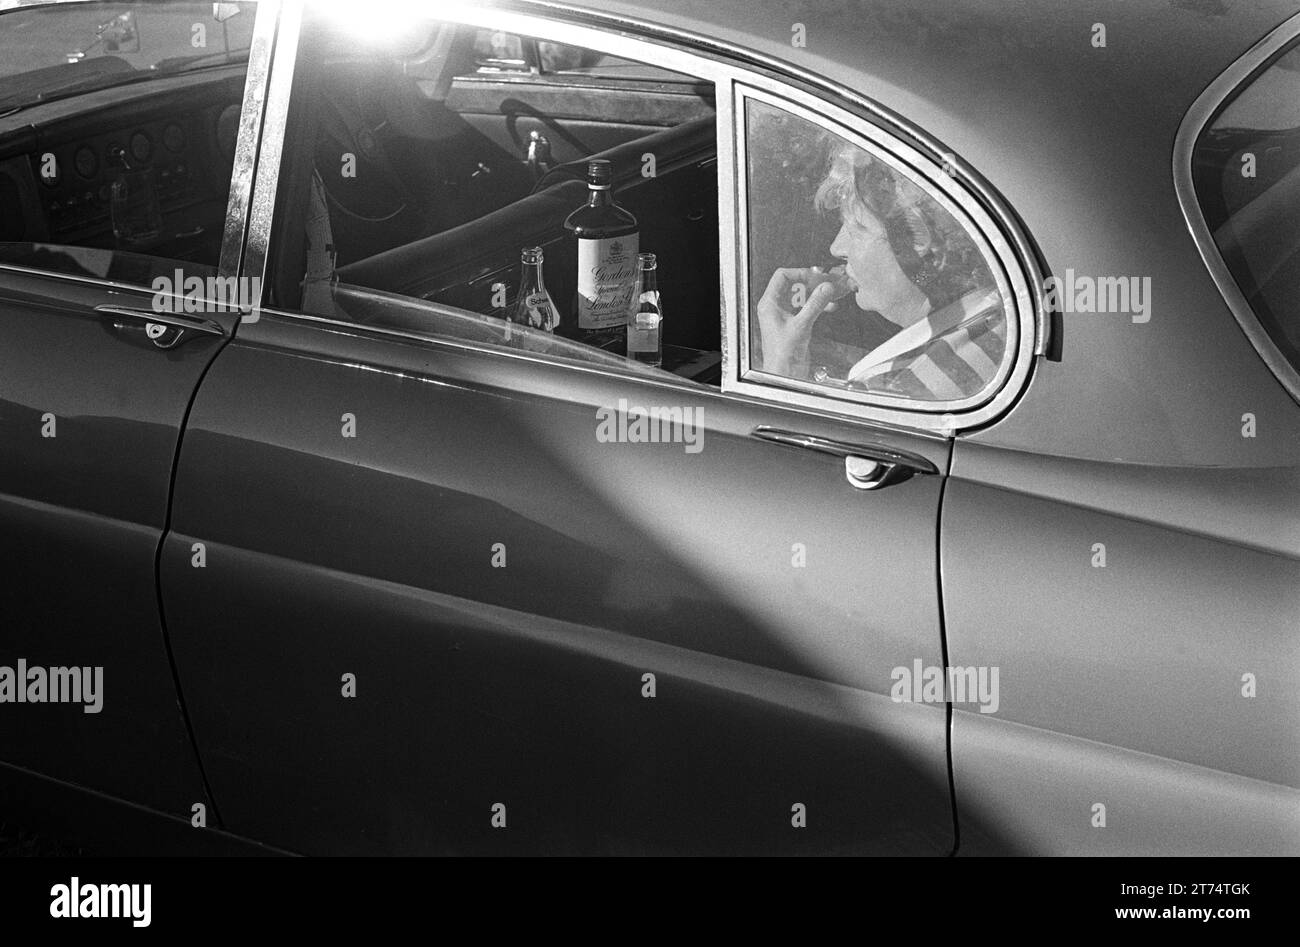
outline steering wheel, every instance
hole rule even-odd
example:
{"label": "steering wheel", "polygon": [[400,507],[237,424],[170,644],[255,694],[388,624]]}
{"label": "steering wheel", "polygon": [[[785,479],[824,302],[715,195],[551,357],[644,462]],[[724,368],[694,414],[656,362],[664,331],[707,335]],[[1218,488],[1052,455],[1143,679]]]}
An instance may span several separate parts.
{"label": "steering wheel", "polygon": [[[349,217],[368,224],[390,223],[408,210],[420,211],[425,202],[411,190],[389,155],[388,121],[386,115],[377,121],[369,119],[358,89],[354,87],[338,95],[322,95],[321,125],[324,133],[317,151],[317,164],[329,203]],[[352,154],[355,163],[352,169],[355,177],[342,178],[344,154]],[[356,188],[341,186],[343,180],[358,182]],[[326,142],[331,142],[339,148],[336,153]]]}

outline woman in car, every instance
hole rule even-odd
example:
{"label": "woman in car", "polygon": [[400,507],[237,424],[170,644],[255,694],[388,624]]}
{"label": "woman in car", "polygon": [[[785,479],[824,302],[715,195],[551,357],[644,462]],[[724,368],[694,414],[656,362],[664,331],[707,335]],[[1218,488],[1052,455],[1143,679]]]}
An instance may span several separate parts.
{"label": "woman in car", "polygon": [[[813,198],[819,210],[838,213],[842,226],[828,249],[844,266],[777,268],[756,307],[762,370],[789,378],[880,392],[921,401],[957,401],[980,392],[991,380],[1002,358],[1006,321],[1002,302],[981,252],[955,219],[917,186],[862,149],[837,142],[830,156],[829,170]],[[822,314],[842,309],[850,296],[860,311],[852,315],[859,321],[876,312],[889,324],[887,334],[864,347],[817,328]]]}

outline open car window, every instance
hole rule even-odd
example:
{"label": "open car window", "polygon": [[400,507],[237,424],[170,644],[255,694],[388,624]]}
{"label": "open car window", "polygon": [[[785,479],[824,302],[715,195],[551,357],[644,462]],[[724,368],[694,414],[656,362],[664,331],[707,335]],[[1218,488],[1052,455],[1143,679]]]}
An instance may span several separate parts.
{"label": "open car window", "polygon": [[[483,31],[427,19],[413,20],[399,43],[361,42],[329,17],[308,12],[298,58],[277,195],[272,304],[310,314],[565,358],[631,366],[622,325],[596,339],[578,320],[584,272],[594,271],[565,220],[590,200],[589,161],[608,162],[612,199],[636,224],[607,242],[623,306],[640,305],[644,295],[635,282],[640,253],[652,253],[663,300],[662,358],[657,369],[699,382],[720,385],[717,131],[713,84],[694,79],[669,89],[612,83],[598,95],[559,99],[547,87],[467,88],[454,81],[483,56]],[[559,324],[544,327],[517,320],[526,251],[534,251]],[[579,50],[572,63],[601,61],[602,54]],[[508,60],[519,48],[507,45],[489,49]],[[546,49],[545,41],[524,37],[523,46]]]}

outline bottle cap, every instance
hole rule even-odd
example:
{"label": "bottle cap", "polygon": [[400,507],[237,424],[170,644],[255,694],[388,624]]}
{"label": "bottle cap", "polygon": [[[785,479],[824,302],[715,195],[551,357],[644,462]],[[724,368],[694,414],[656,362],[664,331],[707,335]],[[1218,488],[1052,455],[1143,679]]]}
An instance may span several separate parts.
{"label": "bottle cap", "polygon": [[610,161],[605,159],[595,159],[588,162],[587,181],[590,187],[597,188],[610,188],[612,180],[612,166]]}
{"label": "bottle cap", "polygon": [[535,264],[543,262],[544,256],[542,247],[531,247],[523,248],[521,254],[521,261],[525,264]]}

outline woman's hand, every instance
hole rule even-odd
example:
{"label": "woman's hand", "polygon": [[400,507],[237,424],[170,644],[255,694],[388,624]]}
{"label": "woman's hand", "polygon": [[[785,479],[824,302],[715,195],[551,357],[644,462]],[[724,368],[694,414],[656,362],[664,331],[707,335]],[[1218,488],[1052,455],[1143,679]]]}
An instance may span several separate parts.
{"label": "woman's hand", "polygon": [[[851,288],[848,280],[841,274],[823,272],[820,267],[805,268],[783,268],[776,270],[756,307],[761,339],[764,371],[800,379],[809,377],[809,349],[814,323],[823,312],[834,310],[836,300],[848,294]],[[803,286],[803,305],[795,311],[796,289]]]}

